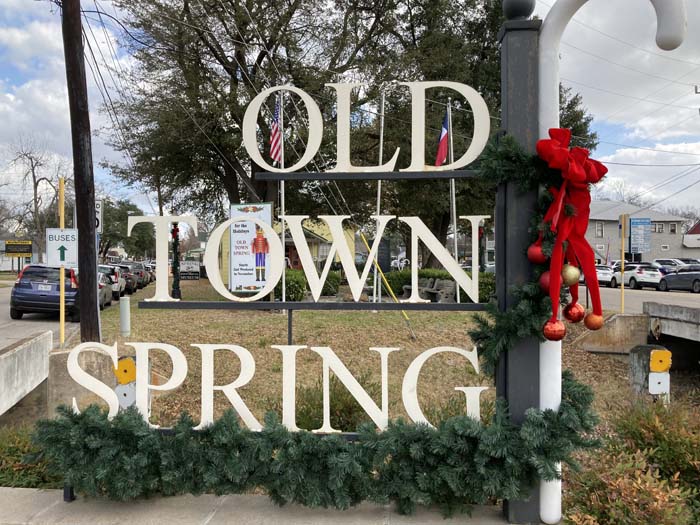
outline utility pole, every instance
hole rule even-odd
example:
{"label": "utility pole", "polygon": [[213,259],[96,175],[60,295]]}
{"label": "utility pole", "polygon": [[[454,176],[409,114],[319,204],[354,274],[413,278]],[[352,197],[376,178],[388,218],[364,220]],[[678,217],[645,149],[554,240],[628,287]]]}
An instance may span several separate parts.
{"label": "utility pole", "polygon": [[96,292],[97,288],[95,212],[95,196],[91,146],[91,136],[82,33],[80,0],[62,0],[62,29],[70,114],[76,202],[75,201],[78,235],[79,284],[80,288],[79,299],[81,334],[81,342],[100,342],[97,296]]}

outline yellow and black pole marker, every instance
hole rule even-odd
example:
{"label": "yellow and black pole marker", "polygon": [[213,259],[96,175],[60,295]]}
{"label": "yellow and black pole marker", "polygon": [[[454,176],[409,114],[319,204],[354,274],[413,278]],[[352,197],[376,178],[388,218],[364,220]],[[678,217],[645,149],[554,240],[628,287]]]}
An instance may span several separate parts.
{"label": "yellow and black pole marker", "polygon": [[[61,264],[59,272],[59,325],[59,338],[61,347],[63,347],[65,340],[65,268]],[[62,231],[65,227],[65,211],[64,207],[65,185],[65,180],[62,176],[59,180],[58,204],[59,212],[59,227]]]}

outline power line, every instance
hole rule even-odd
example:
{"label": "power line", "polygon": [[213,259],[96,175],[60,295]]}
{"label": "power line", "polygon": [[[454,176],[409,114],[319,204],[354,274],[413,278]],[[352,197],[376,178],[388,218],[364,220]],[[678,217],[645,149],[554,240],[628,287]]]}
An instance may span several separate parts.
{"label": "power line", "polygon": [[634,163],[630,163],[607,161],[602,162],[607,165],[619,165],[623,166],[646,167],[652,167],[656,168],[663,167],[681,167],[700,166],[700,163],[688,164],[654,164]]}
{"label": "power line", "polygon": [[664,107],[671,107],[683,109],[689,109],[697,112],[697,107],[688,106],[665,103],[634,96],[628,94],[590,85],[582,82],[573,80],[568,78],[562,77],[561,80],[578,85],[582,86],[586,88],[610,94],[624,98],[640,101],[657,105]]}
{"label": "power line", "polygon": [[679,85],[683,85],[692,87],[696,84],[681,82],[658,75],[640,70],[612,60],[606,57],[588,51],[562,40],[562,44],[582,53],[624,69],[653,78],[663,80],[667,82]]}
{"label": "power line", "polygon": [[[606,37],[625,45],[643,52],[663,59],[680,63],[684,63],[696,66],[700,66],[700,63],[695,62],[665,55],[664,54],[643,48],[600,30],[574,17],[572,21],[579,25],[587,28]],[[551,8],[553,6],[541,0],[536,0],[546,6]]]}
{"label": "power line", "polygon": [[[700,184],[700,179],[683,188],[647,206],[642,208],[630,215],[633,215],[653,207],[679,194],[696,185]],[[700,167],[693,170],[696,171],[700,170]]]}

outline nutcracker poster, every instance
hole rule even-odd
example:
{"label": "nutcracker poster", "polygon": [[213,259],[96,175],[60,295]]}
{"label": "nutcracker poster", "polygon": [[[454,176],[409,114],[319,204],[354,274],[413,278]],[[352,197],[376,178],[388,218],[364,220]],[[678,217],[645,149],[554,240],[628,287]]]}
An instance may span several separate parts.
{"label": "nutcracker poster", "polygon": [[[270,266],[268,241],[253,221],[234,222],[230,228],[229,289],[233,292],[244,293],[248,292],[253,293],[265,286]],[[272,203],[255,203],[253,204],[239,204],[230,206],[230,217],[250,216],[272,225]]]}

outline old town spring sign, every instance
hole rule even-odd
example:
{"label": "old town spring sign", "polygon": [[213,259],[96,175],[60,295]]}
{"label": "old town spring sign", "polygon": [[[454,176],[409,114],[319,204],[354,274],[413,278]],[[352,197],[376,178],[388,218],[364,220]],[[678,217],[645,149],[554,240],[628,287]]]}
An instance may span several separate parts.
{"label": "old town spring sign", "polygon": [[[476,159],[486,145],[490,131],[488,110],[483,98],[471,87],[453,82],[409,82],[400,84],[409,88],[412,99],[411,162],[404,172],[447,171],[462,168]],[[253,162],[273,172],[291,172],[301,169],[314,157],[321,143],[323,124],[320,110],[312,98],[302,90],[292,86],[278,86],[264,91],[252,100],[246,112],[243,124],[244,144]],[[257,301],[270,294],[282,276],[284,265],[283,245],[269,223],[236,215],[214,229],[207,242],[204,262],[211,285],[222,296],[230,301],[245,302]],[[303,230],[303,222],[309,216],[287,215],[279,218],[286,223],[296,248],[314,301],[318,301],[332,263],[338,257],[354,300],[358,302],[389,221],[396,220],[410,227],[412,240],[411,267],[412,295],[405,301],[409,303],[427,302],[418,295],[418,242],[423,242],[472,302],[477,303],[479,296],[478,271],[468,275],[424,223],[417,217],[373,216],[377,233],[361,273],[355,266],[355,254],[351,252],[343,232],[343,223],[350,216],[318,216],[327,223],[332,236],[332,244],[325,265],[319,275]],[[316,432],[329,433],[347,429],[334,429],[330,422],[329,378],[332,371],[359,403],[379,429],[385,429],[389,421],[388,376],[390,354],[401,350],[395,347],[373,347],[368,350],[377,353],[381,375],[382,393],[379,405],[372,399],[329,346],[272,345],[271,350],[282,354],[282,422],[289,430],[298,430],[295,414],[296,358],[299,351],[313,352],[321,357],[323,365],[323,425]],[[262,427],[237,391],[251,381],[255,373],[255,360],[250,351],[236,344],[193,343],[201,354],[201,419],[197,429],[213,423],[213,398],[216,391],[223,392],[246,426],[255,431]],[[257,116],[265,99],[281,89],[299,95],[309,115],[309,136],[306,150],[297,163],[285,168],[270,166],[260,153],[256,136]],[[474,128],[472,141],[466,152],[454,162],[441,166],[427,166],[424,159],[425,127],[425,93],[428,88],[449,88],[463,96],[473,109]],[[271,266],[265,287],[252,296],[236,296],[227,289],[221,277],[218,256],[221,240],[232,224],[246,220],[252,221],[263,230],[268,243]],[[129,342],[136,355],[135,405],[148,421],[150,392],[176,389],[182,384],[188,373],[187,359],[179,348],[162,342]],[[364,173],[394,171],[398,155],[398,148],[389,162],[380,166],[353,166],[350,160],[350,93],[361,84],[326,84],[337,92],[337,164],[331,171]],[[148,222],[154,225],[156,240],[156,288],[154,296],[144,301],[173,302],[168,289],[168,246],[170,225],[174,222],[186,223],[197,232],[197,219],[192,216],[144,216],[128,218],[128,234],[136,223]],[[417,385],[422,366],[433,356],[442,353],[454,353],[465,358],[478,374],[479,366],[476,349],[443,346],[428,349],[414,359],[403,376],[401,396],[406,413],[415,422],[429,423],[422,411],[417,397]],[[119,360],[117,346],[91,342],[79,345],[70,352],[67,371],[75,381],[98,396],[108,405],[110,418],[118,414],[119,404],[116,391],[80,367],[79,358],[82,352],[93,351],[107,354],[116,368]],[[214,382],[214,359],[217,352],[231,352],[240,362],[240,374],[224,386]],[[162,385],[151,384],[149,373],[149,353],[154,350],[165,351],[172,362],[172,374]],[[479,266],[478,233],[479,223],[489,216],[471,215],[459,217],[469,223],[472,241],[471,252],[473,269]],[[455,386],[465,394],[467,415],[479,418],[479,395],[487,387],[475,386]],[[74,398],[74,410],[79,410]]]}

